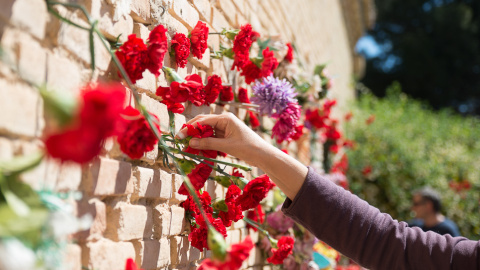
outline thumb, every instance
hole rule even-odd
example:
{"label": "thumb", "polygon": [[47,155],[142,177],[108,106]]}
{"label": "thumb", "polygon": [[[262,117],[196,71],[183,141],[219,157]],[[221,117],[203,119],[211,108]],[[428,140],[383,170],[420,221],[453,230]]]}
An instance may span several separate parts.
{"label": "thumb", "polygon": [[189,146],[196,149],[207,150],[213,150],[222,151],[223,142],[225,139],[216,138],[212,137],[207,137],[209,138],[201,138],[203,139],[196,138],[192,138],[189,143]]}

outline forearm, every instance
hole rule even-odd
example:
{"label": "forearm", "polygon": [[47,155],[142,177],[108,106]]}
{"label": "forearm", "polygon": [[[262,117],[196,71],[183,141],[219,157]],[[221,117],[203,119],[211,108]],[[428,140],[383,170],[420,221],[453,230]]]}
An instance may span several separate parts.
{"label": "forearm", "polygon": [[308,168],[297,160],[273,146],[266,144],[251,152],[255,154],[255,165],[267,174],[284,193],[288,197],[291,199],[295,198],[303,183],[308,172]]}
{"label": "forearm", "polygon": [[283,207],[283,212],[304,226],[318,238],[365,267],[372,269],[480,269],[480,257],[476,255],[480,250],[479,242],[471,241],[465,238],[458,237],[444,236],[431,232],[426,233],[417,228],[409,228],[406,223],[394,220],[388,215],[381,212],[356,196],[335,185],[310,169],[302,187],[293,201],[287,199]]}

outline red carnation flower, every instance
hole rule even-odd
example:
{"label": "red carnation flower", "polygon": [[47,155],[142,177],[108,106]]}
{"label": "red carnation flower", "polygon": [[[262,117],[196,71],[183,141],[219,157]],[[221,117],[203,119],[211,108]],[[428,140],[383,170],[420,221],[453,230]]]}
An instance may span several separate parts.
{"label": "red carnation flower", "polygon": [[125,97],[125,89],[120,83],[112,84],[105,84],[101,83],[95,86],[91,85],[84,88],[81,92],[81,96],[82,102],[79,108],[78,116],[69,127],[48,136],[45,141],[46,150],[51,157],[58,158],[62,161],[71,161],[82,164],[88,162],[100,153],[101,147],[106,138],[113,135],[118,124],[121,120],[120,114],[123,109]]}
{"label": "red carnation flower", "polygon": [[[263,223],[265,219],[265,214],[263,210],[261,205],[259,204],[256,208],[247,212],[247,218],[254,221],[255,222],[260,224],[264,224]],[[251,229],[255,231],[257,231],[257,228],[252,226],[251,225],[247,223],[247,229]]]}
{"label": "red carnation flower", "polygon": [[346,122],[350,121],[353,116],[353,113],[352,112],[348,112],[345,116],[345,121],[348,121]]}
{"label": "red carnation flower", "polygon": [[293,135],[291,137],[292,140],[296,141],[302,137],[304,133],[303,128],[304,130],[304,126],[303,125],[299,125],[295,127],[295,131]]}
{"label": "red carnation flower", "polygon": [[232,173],[231,175],[237,177],[244,177],[244,176],[237,168],[233,168]]}
{"label": "red carnation flower", "polygon": [[203,91],[204,86],[201,77],[197,74],[192,74],[185,77],[185,82],[181,83],[183,84],[187,87],[189,88],[189,92],[190,92],[188,99],[190,102],[196,106],[200,106],[204,104],[205,102],[205,91]]}
{"label": "red carnation flower", "polygon": [[128,258],[126,262],[125,270],[143,270],[138,268],[137,267],[137,266],[135,262],[132,258]]}
{"label": "red carnation flower", "polygon": [[208,77],[208,81],[207,84],[204,89],[205,93],[205,105],[209,105],[215,102],[219,95],[221,90],[223,89],[222,85],[222,81],[219,75],[213,75]]}
{"label": "red carnation flower", "polygon": [[234,62],[231,69],[234,70],[236,67],[238,71],[239,70],[244,67],[247,62],[248,64],[249,58],[249,51],[252,44],[259,36],[259,34],[252,30],[252,26],[249,24],[245,24],[247,25],[242,26],[239,33],[235,37],[233,47],[232,49],[235,54],[234,58]]}
{"label": "red carnation flower", "polygon": [[323,105],[324,116],[325,114],[328,118],[331,112],[331,108],[336,105],[337,101],[334,99],[332,100],[325,100],[324,104]]}
{"label": "red carnation flower", "polygon": [[[195,203],[193,197],[189,195],[188,194],[187,200],[186,200],[179,205],[184,208],[186,213],[191,215],[193,217],[200,214],[200,210],[199,209]],[[213,209],[211,205],[211,198],[208,192],[205,191],[200,194],[197,190],[197,195],[199,198],[201,202],[203,208],[206,213],[214,214],[213,213]]]}
{"label": "red carnation flower", "polygon": [[167,37],[166,36],[167,29],[162,25],[158,25],[150,32],[148,42],[148,60],[147,67],[149,71],[153,74],[158,77],[160,74],[159,70],[162,68],[163,64],[164,57],[168,49]]}
{"label": "red carnation flower", "polygon": [[261,77],[266,77],[273,73],[273,71],[277,68],[278,64],[278,62],[274,55],[274,52],[272,51],[267,47],[268,48],[264,49],[262,53],[264,58],[261,65]]}
{"label": "red carnation flower", "polygon": [[337,129],[336,125],[336,121],[332,121],[332,124],[327,126],[326,127],[326,131],[325,129],[324,136],[329,140],[335,142],[341,138],[342,136],[342,134]]}
{"label": "red carnation flower", "polygon": [[225,202],[228,207],[228,211],[226,212],[220,211],[219,215],[218,215],[221,219],[224,225],[227,227],[231,226],[233,220],[233,222],[235,222],[243,218],[243,214],[242,211],[241,206],[237,204],[237,200],[241,193],[241,189],[237,186],[232,184],[228,188],[226,195]]}
{"label": "red carnation flower", "polygon": [[147,47],[144,43],[142,39],[138,38],[133,34],[128,36],[128,39],[115,53],[120,62],[127,73],[133,84],[138,80],[143,78],[142,74],[145,71],[148,60]]}
{"label": "red carnation flower", "polygon": [[196,25],[190,34],[190,38],[192,51],[193,55],[199,59],[202,59],[203,55],[205,52],[207,48],[207,42],[209,30],[208,26],[204,23],[200,21],[198,21]]}
{"label": "red carnation flower", "polygon": [[229,252],[228,250],[225,260],[221,261],[214,259],[207,258],[203,260],[201,265],[199,266],[198,270],[235,270],[239,269],[242,265],[243,261],[247,259],[250,253],[254,246],[254,244],[249,236],[247,236],[244,241],[237,244],[232,244]]}
{"label": "red carnation flower", "polygon": [[325,122],[328,118],[329,117],[325,115],[317,108],[313,110],[307,109],[307,110],[305,114],[305,121],[309,123],[312,126],[318,129],[319,129],[323,128],[327,126]]}
{"label": "red carnation flower", "polygon": [[171,46],[174,51],[175,57],[175,59],[177,66],[184,68],[186,65],[188,61],[187,59],[190,53],[190,42],[188,38],[182,33],[176,33],[173,38],[171,42]]}
{"label": "red carnation flower", "polygon": [[370,115],[366,121],[367,126],[368,125],[372,124],[375,120],[375,115],[371,114],[373,115]]}
{"label": "red carnation flower", "polygon": [[[122,111],[123,118],[119,130],[117,140],[120,145],[121,151],[133,159],[139,159],[147,152],[152,151],[157,145],[158,140],[157,138],[142,114],[136,109],[130,106],[129,106]],[[155,126],[160,134],[160,126],[155,123]],[[158,119],[155,115],[151,115],[155,118]]]}
{"label": "red carnation flower", "polygon": [[234,94],[231,86],[223,86],[221,90],[220,96],[220,100],[224,102],[228,102],[234,100]]}
{"label": "red carnation flower", "polygon": [[194,105],[199,106],[203,104],[205,98],[205,94],[202,90],[203,88],[203,84],[201,78],[198,74],[193,74],[186,77],[184,82],[173,81],[169,87],[164,87],[160,86],[156,91],[156,95],[162,97],[162,103],[167,104],[167,109],[175,113],[181,113],[185,110],[181,102],[191,101]]}
{"label": "red carnation flower", "polygon": [[262,71],[256,64],[251,61],[250,61],[246,64],[245,64],[241,72],[241,75],[245,77],[245,81],[248,85],[249,84],[260,78],[261,78]]}
{"label": "red carnation flower", "polygon": [[250,101],[248,94],[248,90],[244,88],[240,88],[238,92],[238,98],[239,102],[244,103],[248,103],[249,105]]}
{"label": "red carnation flower", "polygon": [[362,169],[362,174],[366,177],[368,177],[372,171],[372,166],[368,165],[366,166]]}
{"label": "red carnation flower", "polygon": [[[202,215],[196,215],[195,220],[197,227],[191,226],[191,232],[188,237],[191,245],[195,247],[201,251],[205,248],[209,249],[207,243],[208,233],[208,229],[205,221],[204,220]],[[214,227],[217,231],[225,237],[227,236],[226,229],[222,222],[220,218],[213,218],[212,215],[207,213],[207,216],[210,222]]]}
{"label": "red carnation flower", "polygon": [[62,131],[58,133],[50,135],[45,141],[45,146],[49,156],[60,159],[62,161],[72,161],[81,164],[87,163],[100,153],[103,141],[98,135],[95,129],[87,128],[75,128],[68,130]]}
{"label": "red carnation flower", "polygon": [[278,244],[278,248],[272,248],[271,250],[273,254],[271,257],[267,258],[267,262],[274,264],[282,264],[285,258],[289,255],[293,253],[294,241],[293,237],[288,236],[284,236],[279,239]]}
{"label": "red carnation flower", "polygon": [[243,211],[257,207],[260,202],[265,198],[269,190],[273,188],[274,185],[266,174],[264,174],[250,181],[246,185],[243,190],[243,194],[239,197],[237,201],[241,206]]}
{"label": "red carnation flower", "polygon": [[330,173],[336,173],[334,172],[340,173],[344,175],[346,175],[346,173],[348,169],[349,164],[348,163],[348,157],[344,153],[340,160],[333,164],[332,169],[331,167]]}
{"label": "red carnation flower", "polygon": [[[205,163],[209,164],[211,165],[215,164],[213,162],[205,161],[206,162],[204,163],[199,163],[187,176],[190,180],[191,184],[193,185],[194,189],[198,191],[200,189],[204,187],[205,183],[210,175],[213,169]],[[178,193],[183,195],[187,195],[189,194],[187,189],[184,182],[178,191]]]}
{"label": "red carnation flower", "polygon": [[284,59],[288,61],[290,63],[292,63],[294,58],[293,55],[293,48],[291,43],[287,43],[286,45],[288,48],[287,54],[285,55]]}
{"label": "red carnation flower", "polygon": [[250,111],[248,111],[249,121],[250,124],[253,129],[255,129],[259,127],[260,125],[259,119],[258,118],[255,113],[254,113]]}
{"label": "red carnation flower", "polygon": [[329,151],[336,154],[337,153],[339,152],[340,148],[341,147],[337,144],[334,144],[330,146]]}
{"label": "red carnation flower", "polygon": [[[212,137],[214,134],[213,128],[211,126],[207,125],[202,125],[198,123],[197,124],[197,128],[192,125],[188,124],[188,125],[184,124],[182,128],[187,128],[187,137],[190,136],[196,138],[203,138]],[[201,150],[193,148],[189,146],[184,150],[184,151],[188,153],[194,154],[196,155],[201,154],[206,157],[211,158],[216,158],[218,154],[218,152],[214,150]]]}
{"label": "red carnation flower", "polygon": [[103,138],[114,135],[116,126],[121,119],[120,114],[122,112],[126,95],[125,87],[119,83],[107,84],[101,83],[95,86],[90,84],[81,90],[83,103],[79,115],[82,126],[88,125],[100,132]]}

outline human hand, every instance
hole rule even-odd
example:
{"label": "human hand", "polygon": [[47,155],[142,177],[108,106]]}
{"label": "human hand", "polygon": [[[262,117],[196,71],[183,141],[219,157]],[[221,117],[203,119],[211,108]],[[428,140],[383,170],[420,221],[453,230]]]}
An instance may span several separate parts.
{"label": "human hand", "polygon": [[[192,138],[190,141],[190,147],[197,149],[215,150],[227,153],[240,159],[252,165],[257,163],[260,159],[261,154],[268,150],[271,146],[257,134],[247,126],[232,113],[227,113],[219,115],[198,115],[186,123],[196,126],[198,122],[202,125],[208,125],[212,126],[215,132],[215,137],[203,138]],[[182,139],[186,137],[187,129],[185,128],[181,130],[176,136]]]}

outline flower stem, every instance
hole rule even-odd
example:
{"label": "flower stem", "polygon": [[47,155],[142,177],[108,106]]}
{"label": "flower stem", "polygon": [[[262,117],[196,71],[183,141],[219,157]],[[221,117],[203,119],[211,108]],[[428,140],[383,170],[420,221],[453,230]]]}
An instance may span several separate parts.
{"label": "flower stem", "polygon": [[246,223],[250,224],[250,225],[258,230],[267,236],[272,245],[273,246],[277,247],[277,245],[278,241],[271,236],[268,231],[267,231],[261,227],[261,225],[254,221],[246,217],[243,218],[243,219]]}
{"label": "flower stem", "polygon": [[182,151],[178,149],[176,149],[169,147],[169,150],[172,152],[184,155],[192,158],[196,158],[214,162],[241,169],[245,171],[250,171],[253,169],[250,167],[241,165],[224,161],[219,160],[193,154]]}

